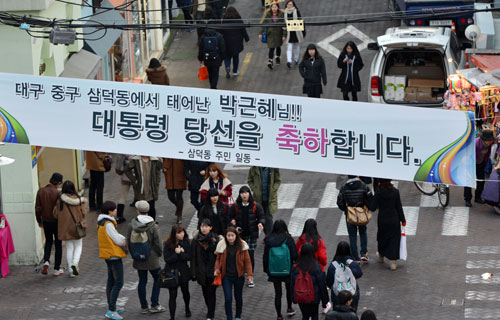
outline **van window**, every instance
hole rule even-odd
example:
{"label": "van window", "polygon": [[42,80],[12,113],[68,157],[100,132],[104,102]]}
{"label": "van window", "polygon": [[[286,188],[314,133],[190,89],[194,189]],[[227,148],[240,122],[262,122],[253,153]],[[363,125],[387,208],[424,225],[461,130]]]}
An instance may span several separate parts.
{"label": "van window", "polygon": [[450,42],[450,46],[452,57],[453,58],[456,65],[458,65],[460,62],[461,55],[460,54],[461,50],[456,34],[452,32],[451,35]]}

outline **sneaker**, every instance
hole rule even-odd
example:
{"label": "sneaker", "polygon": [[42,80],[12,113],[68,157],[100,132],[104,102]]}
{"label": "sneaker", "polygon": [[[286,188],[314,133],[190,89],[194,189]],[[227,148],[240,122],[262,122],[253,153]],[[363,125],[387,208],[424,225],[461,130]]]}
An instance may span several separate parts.
{"label": "sneaker", "polygon": [[470,200],[466,200],[465,202],[465,206],[468,207],[472,207],[472,204]]}
{"label": "sneaker", "polygon": [[235,72],[233,72],[233,76],[238,76],[241,74],[237,71]]}
{"label": "sneaker", "polygon": [[53,276],[58,276],[64,274],[64,271],[61,267],[59,270],[55,269],[53,271]]}
{"label": "sneaker", "polygon": [[121,309],[116,309],[116,312],[119,314],[123,313],[125,311],[122,307]]}
{"label": "sneaker", "polygon": [[366,253],[361,257],[361,261],[368,262],[369,260],[368,254]]}
{"label": "sneaker", "polygon": [[166,308],[165,308],[159,304],[158,305],[149,309],[149,312],[154,313],[158,313],[166,311]]}
{"label": "sneaker", "polygon": [[48,274],[49,264],[49,263],[47,260],[42,267],[41,272],[41,274],[46,275]]}
{"label": "sneaker", "polygon": [[291,62],[287,62],[287,66],[290,70],[292,66],[292,63]]}
{"label": "sneaker", "polygon": [[268,68],[272,70],[273,68],[273,63],[272,59],[269,59],[268,62],[267,67],[268,65]]}
{"label": "sneaker", "polygon": [[275,59],[276,63],[276,65],[280,65],[280,57],[276,57]]}
{"label": "sneaker", "polygon": [[72,273],[74,276],[78,276],[79,274],[78,266],[76,265],[72,265],[71,267]]}
{"label": "sneaker", "polygon": [[288,308],[287,310],[287,314],[288,316],[292,316],[296,314],[296,311],[292,308]]}
{"label": "sneaker", "polygon": [[325,314],[331,309],[331,304],[329,301],[326,306],[326,307],[321,309],[322,313]]}
{"label": "sneaker", "polygon": [[255,286],[254,282],[253,281],[249,281],[247,286],[250,288],[254,288]]}
{"label": "sneaker", "polygon": [[141,310],[141,314],[145,314],[149,313],[149,308],[142,308]]}
{"label": "sneaker", "polygon": [[116,320],[120,320],[124,318],[120,315],[119,315],[117,311],[113,311],[107,310],[106,314],[105,315],[106,318]]}

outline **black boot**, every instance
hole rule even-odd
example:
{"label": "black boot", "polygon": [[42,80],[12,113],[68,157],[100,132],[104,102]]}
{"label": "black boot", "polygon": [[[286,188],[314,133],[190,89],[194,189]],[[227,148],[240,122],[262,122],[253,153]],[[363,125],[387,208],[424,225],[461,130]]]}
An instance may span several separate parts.
{"label": "black boot", "polygon": [[119,224],[125,222],[126,220],[123,215],[124,215],[124,211],[125,205],[123,204],[118,204],[117,209],[117,223]]}

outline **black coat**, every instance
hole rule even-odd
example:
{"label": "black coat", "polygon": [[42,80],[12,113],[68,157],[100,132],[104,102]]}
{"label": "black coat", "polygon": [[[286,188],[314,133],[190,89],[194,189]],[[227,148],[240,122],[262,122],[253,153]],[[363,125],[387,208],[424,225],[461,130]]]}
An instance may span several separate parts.
{"label": "black coat", "polygon": [[227,205],[223,203],[219,200],[217,207],[217,214],[215,214],[211,205],[206,204],[199,210],[198,215],[198,228],[199,228],[203,219],[208,219],[212,222],[213,230],[217,235],[223,235],[225,230],[230,222],[228,218],[228,213],[229,209]]}
{"label": "black coat", "polygon": [[[225,48],[225,42],[223,37],[220,33],[215,30],[211,28],[207,28],[204,33],[200,40],[199,44],[198,59],[199,61],[204,63],[208,67],[220,67],[225,56],[226,49]],[[217,39],[217,51],[218,55],[216,59],[205,60],[205,56],[204,39],[206,37],[213,37],[214,35]]]}
{"label": "black coat", "polygon": [[314,60],[314,64],[312,64],[310,59],[308,58],[303,59],[299,65],[299,71],[301,75],[304,79],[304,86],[320,84],[323,82],[323,86],[327,84],[326,68],[324,60],[320,57]]}
{"label": "black coat", "polygon": [[191,279],[191,272],[188,263],[192,259],[191,252],[191,246],[188,238],[187,237],[180,241],[179,240],[179,245],[185,250],[179,254],[175,253],[175,250],[165,243],[163,250],[163,254],[166,266],[176,268],[180,273],[180,283],[185,283]]}
{"label": "black coat", "polygon": [[371,191],[359,178],[354,178],[347,181],[344,186],[340,189],[337,199],[337,205],[339,209],[345,212],[347,211],[347,206],[356,206],[361,207],[366,204],[371,211],[375,210],[373,202],[373,195]]}
{"label": "black coat", "polygon": [[[229,221],[236,220],[236,226],[242,228],[241,237],[245,239],[250,236],[253,239],[258,239],[259,233],[258,225],[260,222],[263,226],[265,223],[262,206],[254,201],[256,206],[255,213],[253,211],[253,204],[243,207],[241,203],[236,202],[230,207],[229,212]],[[239,208],[235,209],[236,205]]]}
{"label": "black coat", "polygon": [[395,188],[380,188],[377,192],[374,198],[374,207],[379,210],[377,223],[378,227],[377,235],[378,251],[382,256],[386,257],[390,260],[395,260],[399,259],[400,241],[401,233],[400,224],[406,221],[401,202],[399,191]]}
{"label": "black coat", "polygon": [[216,255],[215,252],[217,244],[217,238],[215,234],[211,233],[204,239],[208,239],[206,248],[200,243],[200,239],[204,236],[200,233],[196,232],[191,243],[192,254],[191,263],[191,275],[200,285],[204,286],[208,285],[212,283],[214,278],[214,267],[216,259]]}
{"label": "black coat", "polygon": [[338,80],[337,87],[345,91],[354,91],[349,89],[353,89],[358,92],[361,91],[361,84],[359,75],[359,71],[363,68],[364,65],[361,56],[358,55],[354,57],[353,65],[352,70],[352,80],[353,82],[351,87],[346,84],[346,78],[348,70],[348,64],[343,62],[346,56],[345,54],[341,54],[338,59],[337,63],[338,67],[342,69],[341,73]]}
{"label": "black coat", "polygon": [[356,314],[353,309],[349,306],[343,305],[338,305],[333,307],[331,311],[326,314],[325,320],[358,320],[358,318]]}
{"label": "black coat", "polygon": [[205,180],[205,175],[201,175],[199,171],[205,170],[206,172],[208,166],[210,162],[191,160],[184,160],[184,174],[189,183],[187,188],[192,192],[198,192],[202,184]]}
{"label": "black coat", "polygon": [[286,243],[289,249],[291,261],[291,265],[294,264],[298,256],[298,251],[294,239],[290,235],[282,234],[271,234],[263,240],[265,244],[263,258],[263,268],[264,272],[268,274],[268,281],[283,281],[287,282],[290,281],[290,276],[273,276],[269,274],[269,252],[272,247],[280,247],[286,238]]}
{"label": "black coat", "polygon": [[[244,50],[243,40],[248,43],[249,37],[246,28],[240,27],[239,28],[229,29],[221,28],[220,30],[224,38],[226,50],[226,57],[230,57],[238,54]],[[232,23],[241,24],[244,22],[240,19],[223,19],[221,24],[230,24]]]}

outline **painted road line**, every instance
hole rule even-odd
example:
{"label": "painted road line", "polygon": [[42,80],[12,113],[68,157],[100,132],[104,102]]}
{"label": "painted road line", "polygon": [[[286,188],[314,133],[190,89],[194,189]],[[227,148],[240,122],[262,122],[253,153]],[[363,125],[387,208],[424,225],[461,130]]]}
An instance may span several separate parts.
{"label": "painted road line", "polygon": [[[104,308],[108,306],[107,301],[103,299],[88,299],[86,300],[79,300],[61,301],[56,303],[52,303],[44,304],[42,308],[43,310],[48,311],[62,310],[89,309]],[[129,298],[127,297],[119,297],[116,304],[121,307],[125,306]]]}
{"label": "painted road line", "polygon": [[239,76],[237,76],[236,82],[241,82],[248,69],[249,64],[254,53],[250,52],[245,55],[245,58],[241,67]]}
{"label": "painted road line", "polygon": [[278,193],[278,209],[292,209],[294,208],[300,194],[303,184],[301,183],[293,183],[289,184],[283,184],[279,186]]}
{"label": "painted road line", "polygon": [[296,237],[300,236],[302,233],[305,221],[308,219],[315,219],[318,212],[318,208],[295,208],[293,211],[288,224],[288,229],[291,236]]}
{"label": "painted road line", "polygon": [[375,42],[371,38],[356,28],[352,25],[348,25],[347,27],[343,28],[324,39],[318,42],[318,47],[319,46],[326,51],[337,58],[338,58],[341,52],[338,48],[334,47],[331,43],[347,34],[350,34],[361,40],[358,45],[358,50],[361,51],[367,48],[368,43]]}
{"label": "painted road line", "polygon": [[[435,208],[439,206],[439,201],[437,193],[436,193],[431,196],[425,195],[426,194],[421,194],[420,208],[421,207],[433,207]],[[433,190],[435,188],[429,183],[424,183],[423,185],[424,191],[429,192]]]}
{"label": "painted road line", "polygon": [[468,260],[466,264],[466,268],[469,269],[500,269],[500,260]]}
{"label": "painted road line", "polygon": [[320,203],[319,207],[322,208],[337,208],[337,204],[336,203],[339,190],[337,190],[335,182],[328,182],[323,192],[323,196]]}
{"label": "painted road line", "polygon": [[493,274],[491,279],[484,279],[478,274],[474,275],[466,275],[466,283],[469,284],[493,284],[497,285],[500,284],[500,276],[495,274]]}
{"label": "painted road line", "polygon": [[410,236],[416,235],[418,221],[419,213],[419,207],[411,206],[413,207],[403,207],[404,212],[407,225],[406,226],[406,235],[412,235]]}
{"label": "painted road line", "polygon": [[500,246],[469,246],[467,249],[467,254],[499,254],[500,252]]}
{"label": "painted road line", "polygon": [[[106,286],[104,285],[99,286],[93,285],[84,285],[86,286],[78,287],[68,287],[64,288],[63,293],[69,294],[76,293],[83,293],[87,294],[94,293],[102,293],[106,292]],[[131,291],[136,289],[138,284],[138,280],[134,282],[130,282],[124,283],[123,287],[122,287],[121,291]]]}
{"label": "painted road line", "polygon": [[346,222],[346,218],[344,213],[341,213],[340,220],[339,218],[339,223],[337,228],[336,235],[341,236],[347,236],[348,234]]}
{"label": "painted road line", "polygon": [[474,319],[500,319],[500,309],[486,308],[465,308],[464,313],[464,317],[467,319],[471,318]]}
{"label": "painted road line", "polygon": [[449,236],[466,236],[468,231],[469,213],[469,207],[454,207],[452,208],[446,208],[442,226],[442,235]]}
{"label": "painted road line", "polygon": [[190,238],[194,237],[193,236],[193,233],[196,229],[197,231],[198,224],[198,220],[197,213],[195,212],[186,230],[187,233]]}
{"label": "painted road line", "polygon": [[478,301],[500,301],[500,292],[498,291],[466,291],[465,295],[465,299],[467,300]]}

